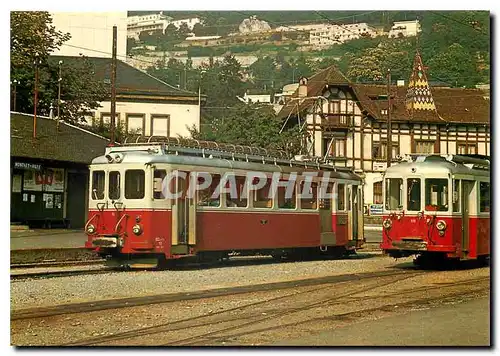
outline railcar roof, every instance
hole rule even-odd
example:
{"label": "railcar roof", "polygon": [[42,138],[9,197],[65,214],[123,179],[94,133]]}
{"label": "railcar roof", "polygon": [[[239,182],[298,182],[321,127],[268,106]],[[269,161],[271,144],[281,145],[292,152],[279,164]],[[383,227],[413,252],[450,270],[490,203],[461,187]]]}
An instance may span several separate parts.
{"label": "railcar roof", "polygon": [[[361,181],[361,177],[353,172],[337,171],[334,166],[318,165],[312,162],[304,162],[294,161],[292,166],[288,165],[280,164],[248,162],[241,160],[224,159],[215,157],[211,158],[194,156],[180,155],[166,153],[151,153],[146,150],[140,151],[132,151],[110,150],[108,154],[120,153],[123,157],[120,164],[157,164],[161,163],[165,164],[188,165],[202,167],[214,167],[227,170],[228,169],[264,172],[275,172],[290,173],[295,172],[298,174],[305,172],[329,172],[331,178]],[[92,162],[93,165],[100,164],[109,164],[106,154],[95,158]]]}
{"label": "railcar roof", "polygon": [[[490,176],[490,170],[476,169],[463,164],[446,161],[439,162],[439,163],[431,161],[425,161],[423,162],[402,162],[390,167],[385,171],[385,175],[391,175],[391,176],[400,174],[403,175],[415,174],[426,175],[432,175],[463,174],[479,176]],[[416,172],[412,173],[412,169],[416,169]]]}

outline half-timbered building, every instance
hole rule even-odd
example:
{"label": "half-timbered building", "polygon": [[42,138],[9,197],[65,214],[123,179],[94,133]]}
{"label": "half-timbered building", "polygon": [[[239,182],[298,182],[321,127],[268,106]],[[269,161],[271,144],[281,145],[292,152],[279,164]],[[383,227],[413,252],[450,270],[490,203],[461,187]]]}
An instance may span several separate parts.
{"label": "half-timbered building", "polygon": [[[388,94],[387,85],[374,85],[354,83],[347,79],[334,65],[308,78],[301,78],[298,88],[291,98],[278,114],[285,122],[284,126],[299,125],[305,134],[304,147],[307,154],[314,156],[321,156],[336,166],[350,166],[365,176],[365,206],[382,203],[382,172],[387,168],[388,130]],[[479,89],[436,87],[429,85],[420,55],[417,53],[409,82],[406,86],[399,81],[397,85],[390,85],[392,155],[391,162],[396,162],[402,155],[416,153],[469,154],[490,155],[490,104],[489,93]]]}

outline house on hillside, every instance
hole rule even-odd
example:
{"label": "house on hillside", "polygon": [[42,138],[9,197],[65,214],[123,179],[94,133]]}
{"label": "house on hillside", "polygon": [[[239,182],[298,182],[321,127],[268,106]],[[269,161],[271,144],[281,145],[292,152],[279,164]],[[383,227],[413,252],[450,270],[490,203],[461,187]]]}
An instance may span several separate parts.
{"label": "house on hillside", "polygon": [[[206,97],[193,92],[178,89],[118,59],[116,74],[116,124],[125,128],[127,132],[140,133],[144,135],[183,136],[189,136],[190,134],[187,128],[194,126],[199,129],[201,103],[205,101]],[[86,57],[90,62],[97,79],[107,84],[111,85],[111,58]],[[110,99],[100,103],[101,107],[94,112],[92,116],[87,118],[87,125],[109,124],[111,117],[111,103]],[[81,60],[81,57],[51,56],[50,60],[57,61],[62,60],[65,64]],[[62,80],[64,80],[64,73],[62,73]]]}
{"label": "house on hillside", "polygon": [[[350,166],[365,177],[364,196],[366,205],[382,202],[382,172],[387,168],[387,146],[388,138],[387,111],[388,107],[387,86],[352,83],[334,65],[306,79],[302,78],[298,88],[278,115],[288,126],[295,125],[299,122],[306,128],[306,150],[310,155],[323,157],[336,166]],[[410,153],[475,154],[490,155],[490,95],[479,89],[430,87],[427,80],[420,55],[416,54],[413,71],[408,85],[391,86],[391,119],[392,161],[396,162],[398,157]]]}

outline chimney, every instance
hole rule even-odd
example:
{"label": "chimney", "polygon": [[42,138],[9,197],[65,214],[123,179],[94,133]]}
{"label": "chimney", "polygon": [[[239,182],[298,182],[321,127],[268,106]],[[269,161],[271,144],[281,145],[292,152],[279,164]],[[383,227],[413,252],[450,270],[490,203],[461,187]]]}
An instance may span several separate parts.
{"label": "chimney", "polygon": [[403,80],[397,80],[397,86],[400,87],[404,87],[405,83],[405,81]]}
{"label": "chimney", "polygon": [[299,79],[298,97],[300,98],[307,97],[308,92],[307,83],[307,78],[303,77]]}

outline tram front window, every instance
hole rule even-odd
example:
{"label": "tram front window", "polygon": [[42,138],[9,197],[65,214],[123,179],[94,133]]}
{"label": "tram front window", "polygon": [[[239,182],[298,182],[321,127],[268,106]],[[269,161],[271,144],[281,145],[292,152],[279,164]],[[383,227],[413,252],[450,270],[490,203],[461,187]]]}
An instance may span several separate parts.
{"label": "tram front window", "polygon": [[421,211],[421,180],[417,178],[411,178],[407,180],[407,197],[408,211]]}
{"label": "tram front window", "polygon": [[425,211],[448,211],[448,179],[425,179]]}
{"label": "tram front window", "polygon": [[402,203],[402,199],[403,179],[399,178],[387,178],[385,181],[385,210],[400,210],[403,208]]}
{"label": "tram front window", "polygon": [[125,174],[125,199],[143,199],[145,192],[145,172],[142,170],[127,170]]}

